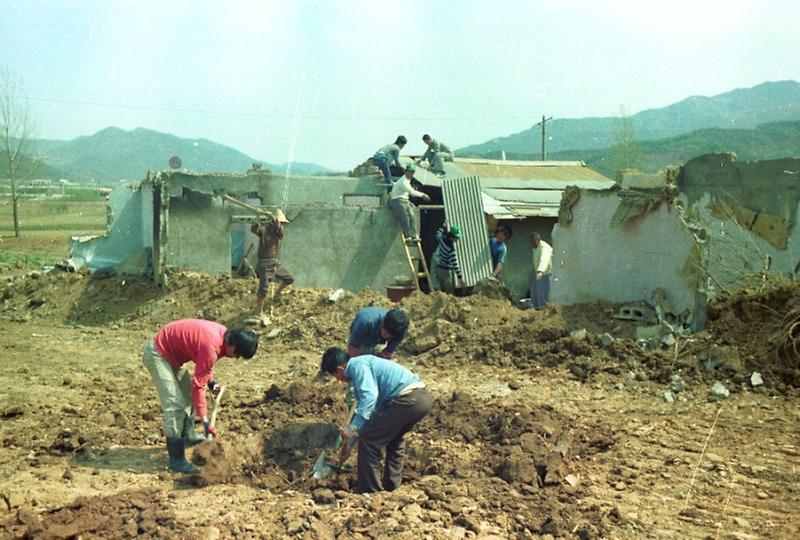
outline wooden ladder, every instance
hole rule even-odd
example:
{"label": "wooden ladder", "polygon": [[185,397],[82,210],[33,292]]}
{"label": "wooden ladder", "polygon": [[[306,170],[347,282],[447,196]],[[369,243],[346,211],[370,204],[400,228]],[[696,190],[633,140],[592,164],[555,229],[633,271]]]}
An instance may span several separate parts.
{"label": "wooden ladder", "polygon": [[[420,282],[420,278],[426,277],[430,292],[436,290],[430,275],[427,263],[425,259],[421,244],[420,238],[406,238],[401,235],[403,246],[409,267],[412,273],[417,290],[421,291]],[[421,261],[423,271],[419,271],[419,268],[415,261]],[[416,254],[412,254],[410,248],[416,249]]]}

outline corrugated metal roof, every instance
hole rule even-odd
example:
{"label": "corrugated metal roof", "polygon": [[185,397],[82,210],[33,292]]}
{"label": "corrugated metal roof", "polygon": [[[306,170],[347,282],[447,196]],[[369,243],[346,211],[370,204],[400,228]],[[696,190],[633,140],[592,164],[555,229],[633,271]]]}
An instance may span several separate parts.
{"label": "corrugated metal roof", "polygon": [[567,181],[573,183],[577,183],[588,180],[595,181],[609,179],[579,162],[564,163],[560,162],[531,162],[527,164],[508,164],[509,162],[498,161],[474,162],[457,159],[453,164],[467,175],[475,175],[480,177],[499,178],[509,178],[521,180]]}
{"label": "corrugated metal roof", "polygon": [[482,186],[482,191],[488,195],[504,204],[508,202],[513,202],[539,204],[548,204],[558,206],[560,203],[562,192],[561,190],[531,190],[509,189],[487,189]]}
{"label": "corrugated metal roof", "polygon": [[458,225],[462,232],[462,238],[454,244],[466,286],[472,286],[482,279],[487,277],[492,273],[491,257],[488,246],[488,237],[484,215],[485,211],[482,203],[483,199],[478,178],[473,177],[449,179],[445,181],[442,188],[446,220],[451,225]]}
{"label": "corrugated metal roof", "polygon": [[579,182],[575,182],[564,180],[526,180],[503,178],[484,177],[480,177],[481,185],[482,189],[491,188],[526,190],[558,190],[562,191],[571,185],[577,185],[582,188],[587,189],[601,190],[608,189],[614,186],[616,182],[610,179],[602,180],[583,180]]}
{"label": "corrugated metal roof", "polygon": [[450,179],[478,175],[485,212],[497,219],[522,219],[526,217],[557,217],[562,192],[569,186],[574,185],[587,189],[605,190],[614,186],[616,182],[588,168],[581,162],[533,162],[456,158],[454,162],[444,162],[446,177],[440,178],[421,167],[416,170],[415,178],[426,185],[441,187]]}

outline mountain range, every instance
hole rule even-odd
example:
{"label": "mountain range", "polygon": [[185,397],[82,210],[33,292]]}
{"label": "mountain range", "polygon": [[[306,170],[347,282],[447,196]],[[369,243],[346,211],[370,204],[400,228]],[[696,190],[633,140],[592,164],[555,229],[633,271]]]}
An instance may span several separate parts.
{"label": "mountain range", "polygon": [[[577,151],[587,163],[591,160],[587,151],[614,147],[622,121],[632,129],[636,139],[647,149],[646,141],[667,140],[663,146],[681,146],[678,137],[692,133],[691,140],[710,140],[728,130],[755,130],[759,132],[751,135],[757,138],[774,135],[773,128],[760,129],[759,127],[786,121],[800,121],[800,83],[793,81],[766,82],[750,88],[738,89],[711,97],[694,96],[662,108],[645,110],[630,116],[574,119],[554,119],[546,124],[548,159],[558,159],[566,151]],[[541,135],[539,125],[521,132],[457,150],[455,155],[481,157],[498,156],[504,150],[508,156],[534,156],[539,159]],[[748,135],[728,133],[717,139],[745,140]],[[722,130],[716,132],[700,131],[709,129]]]}
{"label": "mountain range", "polygon": [[[766,82],[750,88],[738,89],[711,97],[694,96],[662,108],[645,110],[630,116],[551,120],[547,125],[547,157],[551,160],[581,160],[596,170],[613,178],[620,168],[638,168],[643,171],[654,172],[668,165],[679,164],[704,153],[734,151],[740,159],[757,160],[800,155],[800,83],[793,81]],[[284,173],[290,164],[270,164],[251,157],[233,148],[205,139],[188,139],[143,128],[126,131],[112,126],[94,134],[65,141],[39,139],[31,142],[31,154],[37,158],[35,176],[90,181],[113,186],[120,180],[137,180],[143,178],[148,170],[165,170],[172,156],[179,156],[184,169],[203,172],[245,172],[256,161],[278,174]],[[457,150],[456,156],[499,158],[504,150],[507,159],[540,160],[540,127],[533,126],[521,132]],[[291,172],[305,175],[331,173],[327,169],[312,163],[291,163]]]}
{"label": "mountain range", "polygon": [[[127,131],[114,127],[109,127],[89,136],[83,136],[66,141],[39,139],[30,142],[32,151],[45,166],[37,170],[37,176],[59,177],[75,180],[92,180],[102,184],[114,184],[121,180],[138,180],[144,178],[148,170],[164,170],[169,168],[169,161],[172,156],[178,156],[182,163],[182,168],[193,171],[244,172],[257,162],[277,173],[283,173],[289,164],[269,164],[253,158],[237,150],[206,139],[188,139],[143,128]],[[327,172],[325,168],[312,163],[291,163],[291,171],[296,174],[319,174]]]}
{"label": "mountain range", "polygon": [[[796,156],[800,156],[800,121],[768,123],[758,126],[754,129],[732,129],[710,128],[697,130],[671,138],[635,142],[635,147],[631,153],[635,155],[633,162],[622,163],[614,147],[599,149],[569,150],[548,154],[548,159],[555,161],[583,161],[591,168],[613,179],[621,168],[636,168],[645,172],[656,172],[670,165],[679,165],[699,155],[720,152],[735,152],[739,160],[765,160]],[[507,152],[506,159],[515,160],[540,160],[540,154]],[[500,159],[501,153],[493,150],[481,156],[493,159]]]}

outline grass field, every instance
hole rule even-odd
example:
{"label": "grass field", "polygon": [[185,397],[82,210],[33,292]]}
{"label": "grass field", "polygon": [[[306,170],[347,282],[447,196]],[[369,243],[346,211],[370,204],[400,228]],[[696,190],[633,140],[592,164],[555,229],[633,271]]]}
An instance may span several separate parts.
{"label": "grass field", "polygon": [[105,231],[107,215],[106,202],[95,197],[90,202],[66,198],[19,198],[19,214],[21,234],[19,238],[14,237],[13,216],[10,196],[0,197],[0,269],[16,268],[33,269],[62,260],[68,256],[68,240],[72,235],[93,234],[101,234]]}

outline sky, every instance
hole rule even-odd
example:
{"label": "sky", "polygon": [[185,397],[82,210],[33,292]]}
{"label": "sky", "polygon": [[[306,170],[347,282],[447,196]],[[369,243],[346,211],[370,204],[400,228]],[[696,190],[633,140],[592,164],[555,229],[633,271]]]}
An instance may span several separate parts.
{"label": "sky", "polygon": [[0,62],[19,78],[37,121],[39,138],[69,139],[113,126],[128,130],[143,127],[187,138],[207,138],[271,163],[296,161],[316,163],[337,170],[349,170],[403,133],[410,141],[404,153],[422,153],[424,132],[457,148],[528,129],[544,115],[562,118],[617,115],[665,106],[692,95],[714,95],[768,81],[800,79],[800,3],[795,0],[537,1],[410,0],[403,2],[286,0],[242,1],[0,0]]}

